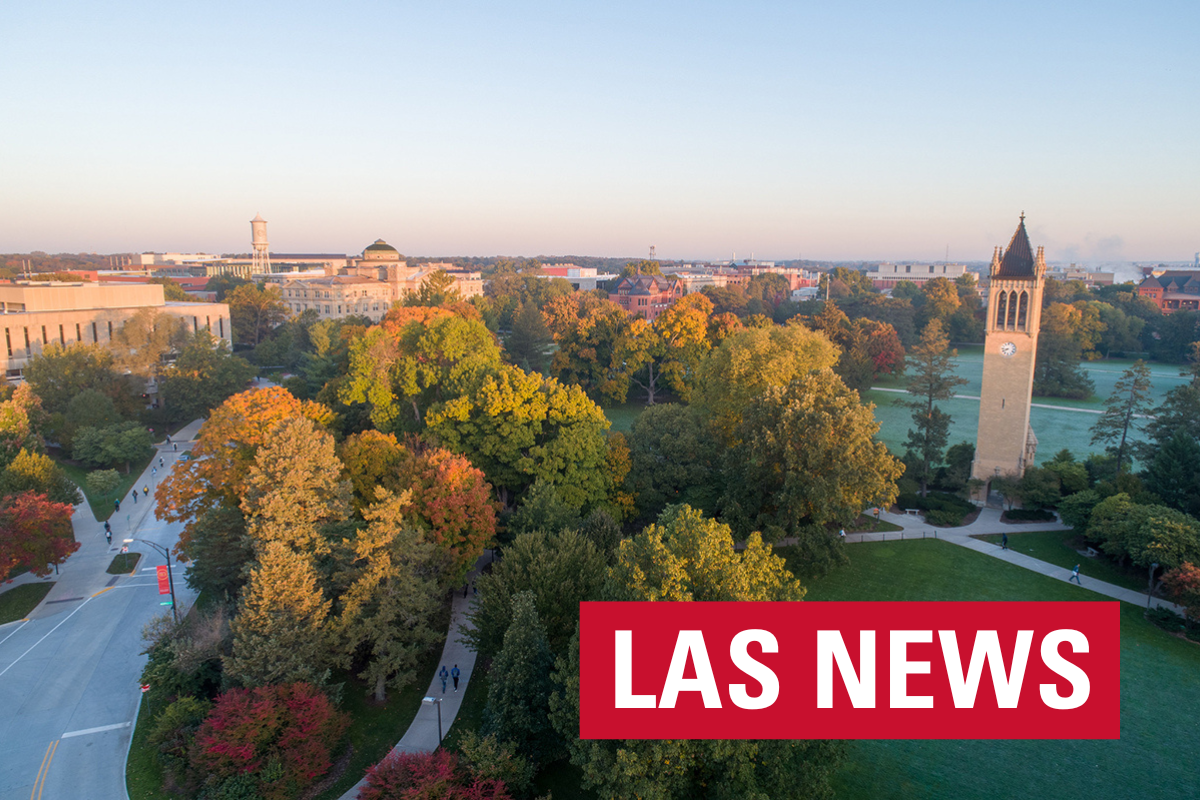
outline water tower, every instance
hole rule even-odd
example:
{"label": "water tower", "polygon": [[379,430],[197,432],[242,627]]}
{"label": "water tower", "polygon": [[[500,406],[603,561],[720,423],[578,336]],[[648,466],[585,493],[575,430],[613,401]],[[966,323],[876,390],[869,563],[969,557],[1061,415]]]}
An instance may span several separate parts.
{"label": "water tower", "polygon": [[252,255],[251,274],[260,274],[270,272],[269,244],[266,229],[267,221],[262,218],[260,214],[256,214],[255,218],[251,220],[252,232]]}

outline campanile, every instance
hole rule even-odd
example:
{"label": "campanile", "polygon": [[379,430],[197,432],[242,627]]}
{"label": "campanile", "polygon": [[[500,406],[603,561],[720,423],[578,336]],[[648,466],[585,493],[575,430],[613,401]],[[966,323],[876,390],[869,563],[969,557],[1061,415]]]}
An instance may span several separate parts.
{"label": "campanile", "polygon": [[1046,266],[1042,246],[1034,257],[1021,213],[1020,222],[1006,250],[996,248],[991,262],[982,384],[977,442],[972,477],[988,482],[1000,475],[1019,477],[1033,461],[1038,441],[1029,424],[1031,398]]}

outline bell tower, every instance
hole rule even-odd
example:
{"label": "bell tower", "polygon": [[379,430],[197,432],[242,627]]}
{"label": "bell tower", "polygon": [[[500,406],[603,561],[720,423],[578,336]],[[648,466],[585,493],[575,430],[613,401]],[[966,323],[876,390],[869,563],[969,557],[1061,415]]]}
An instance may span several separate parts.
{"label": "bell tower", "polygon": [[251,220],[252,232],[252,251],[251,274],[261,274],[270,272],[269,244],[266,231],[267,221],[262,218],[260,214],[256,214],[255,218]]}
{"label": "bell tower", "polygon": [[1007,249],[995,248],[991,264],[978,435],[972,477],[987,482],[1001,475],[1020,477],[1033,462],[1038,442],[1029,424],[1031,398],[1046,267],[1043,248],[1038,246],[1035,258],[1028,238],[1023,213]]}

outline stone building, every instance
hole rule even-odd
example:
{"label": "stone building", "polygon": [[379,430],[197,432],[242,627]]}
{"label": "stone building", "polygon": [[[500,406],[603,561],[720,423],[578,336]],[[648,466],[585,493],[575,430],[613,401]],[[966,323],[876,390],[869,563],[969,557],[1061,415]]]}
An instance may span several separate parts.
{"label": "stone building", "polygon": [[683,283],[660,276],[639,274],[625,277],[618,283],[614,294],[610,295],[610,299],[625,310],[628,315],[640,315],[652,322],[667,308],[685,294]]}
{"label": "stone building", "polygon": [[1200,310],[1200,271],[1188,270],[1166,271],[1157,276],[1149,275],[1138,285],[1138,294],[1152,301],[1165,313],[1170,313],[1176,310]]}
{"label": "stone building", "polygon": [[[991,264],[978,433],[972,476],[986,483],[999,476],[1020,477],[1033,462],[1038,441],[1029,424],[1033,380],[1046,268],[1043,248],[1039,246],[1035,257],[1027,235],[1023,215],[1007,249],[996,248]],[[986,498],[986,488],[979,497]]]}
{"label": "stone building", "polygon": [[109,342],[125,321],[144,308],[152,308],[162,313],[183,318],[191,331],[206,329],[233,346],[232,328],[228,305],[221,303],[166,302],[164,298],[163,287],[157,284],[30,282],[0,285],[0,325],[3,329],[3,360],[6,378],[11,382],[19,382],[25,365],[51,343],[66,345],[77,343],[102,344]]}

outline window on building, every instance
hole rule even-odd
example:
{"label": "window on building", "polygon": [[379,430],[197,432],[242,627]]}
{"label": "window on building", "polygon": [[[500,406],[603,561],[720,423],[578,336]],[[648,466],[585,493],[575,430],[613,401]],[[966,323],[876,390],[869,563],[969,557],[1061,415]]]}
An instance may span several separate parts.
{"label": "window on building", "polygon": [[113,324],[111,320],[107,322],[108,338],[111,342],[113,335]]}
{"label": "window on building", "polygon": [[219,324],[219,334],[222,339],[225,337],[224,330],[224,318],[219,318],[218,322]]}
{"label": "window on building", "polygon": [[5,333],[7,355],[11,358],[13,354],[12,349],[10,329],[6,328]]}
{"label": "window on building", "polygon": [[995,327],[1000,329],[1004,328],[1007,311],[1007,293],[1001,292],[996,295]]}
{"label": "window on building", "polygon": [[211,332],[211,317],[206,315],[206,329],[210,330]]}
{"label": "window on building", "polygon": [[911,265],[906,265],[905,269],[906,273],[911,273]]}
{"label": "window on building", "polygon": [[935,267],[931,265],[929,268],[929,271],[931,274],[935,272]]}
{"label": "window on building", "polygon": [[1028,313],[1028,302],[1029,298],[1027,292],[1022,291],[1020,295],[1016,326],[1020,330],[1024,330],[1026,326],[1026,322]]}
{"label": "window on building", "polygon": [[27,355],[28,355],[31,347],[29,334],[28,327],[23,327],[24,335],[24,344]]}
{"label": "window on building", "polygon": [[60,342],[64,347],[66,343],[65,338],[64,327],[61,323],[58,327],[59,327],[59,332]]}
{"label": "window on building", "polygon": [[1008,310],[1006,327],[1012,329],[1016,327],[1017,313],[1017,293],[1014,291],[1009,293],[1008,302]]}
{"label": "window on building", "polygon": [[76,342],[82,342],[82,338],[81,327],[80,323],[76,323]]}
{"label": "window on building", "polygon": [[330,309],[330,305],[325,305],[325,311],[326,315],[331,313]]}
{"label": "window on building", "polygon": [[48,338],[45,324],[43,325],[41,327],[41,343],[44,348],[48,343]]}
{"label": "window on building", "polygon": [[93,339],[93,343],[98,343],[98,334],[97,325],[94,321],[91,325]]}
{"label": "window on building", "polygon": [[194,333],[199,331],[198,330],[198,318],[195,316],[193,316],[193,329]]}

